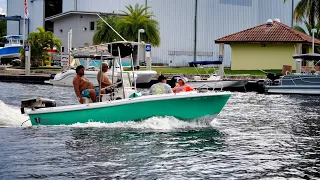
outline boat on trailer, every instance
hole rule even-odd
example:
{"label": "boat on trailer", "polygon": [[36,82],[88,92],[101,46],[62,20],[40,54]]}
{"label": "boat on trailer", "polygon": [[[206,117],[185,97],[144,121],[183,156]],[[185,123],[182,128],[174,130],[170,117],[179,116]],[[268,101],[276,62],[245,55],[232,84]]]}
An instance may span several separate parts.
{"label": "boat on trailer", "polygon": [[20,35],[8,35],[1,38],[5,40],[4,45],[4,47],[0,47],[0,56],[1,64],[6,64],[11,62],[11,60],[15,59],[19,59],[20,55],[20,50],[22,46],[22,36]]}
{"label": "boat on trailer", "polygon": [[[278,74],[267,73],[268,79],[265,84],[265,92],[272,94],[291,94],[314,95],[320,95],[320,76],[319,71],[317,72],[314,68],[307,70],[302,68],[298,65],[298,73],[288,74],[282,76]],[[312,53],[314,54],[301,54],[293,55],[293,59],[299,64],[304,61],[310,61],[316,65],[320,62],[320,54]]]}
{"label": "boat on trailer", "polygon": [[[220,113],[232,94],[228,92],[221,92],[209,91],[201,93],[194,91],[174,94],[148,95],[142,95],[141,92],[137,92],[136,85],[132,86],[131,79],[129,72],[122,71],[119,73],[115,71],[113,66],[112,82],[116,82],[112,85],[113,91],[108,94],[100,94],[98,97],[99,101],[91,104],[89,99],[85,97],[85,104],[80,104],[56,107],[55,101],[50,99],[36,98],[21,100],[21,113],[27,113],[30,119],[32,125],[71,125],[77,123],[99,122],[107,123],[133,121],[137,121],[149,118],[155,116],[172,116],[182,120],[191,120],[203,117],[209,117],[212,119]],[[113,42],[108,44],[111,48],[113,62],[118,61],[121,67],[121,58],[132,54],[133,49],[132,45],[139,44],[135,42]],[[98,88],[101,89],[101,83]]]}

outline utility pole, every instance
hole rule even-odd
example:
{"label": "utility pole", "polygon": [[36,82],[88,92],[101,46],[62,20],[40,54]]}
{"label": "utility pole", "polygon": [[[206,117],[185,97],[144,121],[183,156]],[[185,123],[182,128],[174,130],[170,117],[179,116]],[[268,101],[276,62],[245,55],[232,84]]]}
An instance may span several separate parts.
{"label": "utility pole", "polygon": [[197,53],[197,12],[198,0],[195,0],[195,17],[194,32],[194,61],[196,61]]}
{"label": "utility pole", "polygon": [[293,27],[294,19],[294,0],[292,0],[292,16],[291,27]]}
{"label": "utility pole", "polygon": [[28,43],[24,46],[25,52],[25,75],[29,76],[30,74],[30,69],[31,53],[31,45],[32,44]]}
{"label": "utility pole", "polygon": [[[148,5],[148,0],[145,0],[145,7],[149,6]],[[147,9],[146,8],[145,13],[147,13]]]}

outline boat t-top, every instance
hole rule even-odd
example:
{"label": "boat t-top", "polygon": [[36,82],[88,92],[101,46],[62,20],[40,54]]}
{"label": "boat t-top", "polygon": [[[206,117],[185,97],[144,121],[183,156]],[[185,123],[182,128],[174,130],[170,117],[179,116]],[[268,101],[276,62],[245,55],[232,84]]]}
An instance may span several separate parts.
{"label": "boat t-top", "polygon": [[[3,47],[0,47],[0,60],[4,61],[5,60],[12,60],[20,57],[20,50],[22,46],[22,36],[20,35],[10,35],[6,36],[3,36],[2,39],[4,41],[3,43]],[[2,64],[5,64],[3,61]]]}

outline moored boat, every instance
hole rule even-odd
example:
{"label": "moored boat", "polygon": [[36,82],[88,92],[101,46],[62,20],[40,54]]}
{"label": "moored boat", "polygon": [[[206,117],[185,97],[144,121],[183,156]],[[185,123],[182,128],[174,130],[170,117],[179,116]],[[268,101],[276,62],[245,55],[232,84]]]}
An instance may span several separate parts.
{"label": "moored boat", "polygon": [[[304,71],[302,67],[297,67],[299,72],[298,73],[288,74],[282,76],[269,73],[270,74],[267,74],[269,80],[267,82],[265,86],[265,90],[267,93],[274,94],[291,94],[314,95],[320,95],[320,77],[319,72],[316,72],[316,70],[312,69],[308,71]],[[313,64],[315,60],[316,61],[315,65],[316,64],[320,61],[320,54],[317,54],[313,53],[315,54],[302,54],[294,55],[293,58],[294,59],[298,62],[300,62],[298,64],[303,61],[312,61]]]}

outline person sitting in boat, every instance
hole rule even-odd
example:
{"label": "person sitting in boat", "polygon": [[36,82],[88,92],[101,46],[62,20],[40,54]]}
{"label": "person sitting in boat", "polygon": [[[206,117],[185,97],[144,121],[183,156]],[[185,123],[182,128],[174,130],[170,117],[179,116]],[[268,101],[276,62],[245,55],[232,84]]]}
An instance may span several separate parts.
{"label": "person sitting in boat", "polygon": [[158,83],[152,85],[150,89],[150,94],[154,95],[159,94],[168,94],[173,93],[172,89],[171,88],[166,82],[166,77],[162,75],[161,74],[158,78]]}
{"label": "person sitting in boat", "polygon": [[178,82],[174,88],[173,87],[173,92],[176,93],[184,92],[195,91],[193,90],[195,89],[190,86],[186,84],[186,82],[185,78],[181,77],[179,79],[178,77]]}
{"label": "person sitting in boat", "polygon": [[[73,84],[74,90],[79,102],[82,104],[84,103],[83,97],[91,98],[92,102],[96,102],[96,98],[99,94],[99,88],[95,88],[93,84],[86,78],[84,76],[84,66],[80,65],[76,67],[76,74],[77,74],[73,81]],[[105,92],[101,92],[102,94]]]}
{"label": "person sitting in boat", "polygon": [[[103,72],[101,84],[101,88],[105,88],[105,92],[106,94],[111,93],[111,87],[109,87],[113,84],[112,83],[107,74],[105,73],[108,71],[109,67],[107,63],[102,63],[102,72]],[[100,85],[100,70],[97,74],[97,80]]]}

